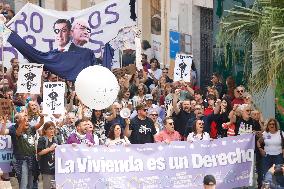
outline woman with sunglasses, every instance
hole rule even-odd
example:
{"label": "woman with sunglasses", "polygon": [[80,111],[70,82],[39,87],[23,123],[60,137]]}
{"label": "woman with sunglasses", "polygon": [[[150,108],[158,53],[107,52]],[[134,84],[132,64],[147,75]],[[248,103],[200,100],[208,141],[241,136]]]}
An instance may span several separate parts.
{"label": "woman with sunglasses", "polygon": [[119,124],[116,124],[112,125],[108,134],[108,137],[105,144],[106,146],[119,145],[129,145],[130,143],[130,142],[127,137],[123,134],[121,126]]}
{"label": "woman with sunglasses", "polygon": [[210,140],[210,135],[206,132],[204,132],[204,122],[201,120],[196,120],[195,122],[194,120],[193,127],[193,132],[189,133],[188,138],[187,136],[187,141],[191,142],[201,140]]}
{"label": "woman with sunglasses", "polygon": [[163,128],[163,126],[161,122],[162,121],[161,118],[159,118],[158,112],[154,110],[152,110],[149,115],[149,117],[154,123],[154,125],[156,129],[157,133],[159,133]]}
{"label": "woman with sunglasses", "polygon": [[279,129],[279,125],[276,119],[272,118],[268,120],[265,131],[262,134],[264,135],[257,142],[257,146],[263,158],[263,174],[265,175],[269,169],[274,163],[275,165],[284,163],[283,155],[284,149],[284,140],[283,135],[284,137],[284,132]]}
{"label": "woman with sunglasses", "polygon": [[51,180],[55,180],[55,149],[57,145],[60,145],[60,141],[57,138],[55,132],[55,124],[51,121],[47,121],[43,126],[42,133],[43,131],[43,136],[39,138],[37,149],[37,152],[39,156],[40,171],[42,176],[43,185],[43,189],[50,189],[51,187]]}

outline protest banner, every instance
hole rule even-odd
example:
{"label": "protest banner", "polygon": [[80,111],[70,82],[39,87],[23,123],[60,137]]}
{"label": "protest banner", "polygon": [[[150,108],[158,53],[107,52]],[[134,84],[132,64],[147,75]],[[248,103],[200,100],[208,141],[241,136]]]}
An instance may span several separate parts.
{"label": "protest banner", "polygon": [[6,173],[11,172],[11,166],[10,164],[13,159],[13,155],[12,142],[11,137],[9,135],[5,135],[1,136],[0,134],[0,176],[2,172],[3,173]]}
{"label": "protest banner", "polygon": [[10,117],[11,115],[13,106],[12,105],[12,100],[8,99],[0,98],[0,116],[3,116],[8,115]]}
{"label": "protest banner", "polygon": [[[102,2],[92,7],[86,9],[74,11],[61,11],[46,9],[44,9],[34,4],[28,3],[15,15],[7,25],[11,29],[24,39],[27,43],[31,44],[34,48],[43,52],[48,52],[57,48],[56,39],[54,29],[54,23],[59,19],[67,19],[71,21],[71,23],[75,20],[79,18],[86,21],[88,24],[88,29],[90,35],[89,42],[84,45],[84,47],[93,50],[97,58],[101,57],[103,46],[112,39],[116,37],[121,28],[135,25],[135,22],[130,17],[130,11],[129,0],[111,0]],[[25,61],[22,55],[13,47],[8,42],[4,47],[4,55],[5,59],[4,66],[8,68],[10,67],[9,59],[16,57],[21,62]]]}
{"label": "protest banner", "polygon": [[55,175],[57,188],[63,189],[78,188],[76,189],[89,188],[169,188],[173,189],[178,188],[194,189],[201,188],[203,184],[203,177],[208,174],[214,175],[216,179],[218,189],[225,189],[251,185],[253,172],[254,156],[254,135],[250,134],[219,139],[212,141],[199,141],[191,143],[187,142],[173,142],[169,145],[162,143],[109,147],[99,146],[89,147],[82,144],[75,147],[71,145],[61,145],[56,148],[56,171]]}
{"label": "protest banner", "polygon": [[21,64],[19,68],[18,78],[17,85],[17,93],[25,93],[36,94],[40,94],[41,84],[42,77],[43,65],[37,64],[33,64],[29,63],[31,64]]}
{"label": "protest banner", "polygon": [[65,84],[64,82],[45,82],[43,85],[43,113],[46,114],[50,115],[53,114],[63,114],[65,113],[64,102]]}
{"label": "protest banner", "polygon": [[181,54],[177,54],[176,57],[175,61],[174,74],[174,81],[180,81],[182,80],[186,82],[190,82],[190,77],[192,61],[192,55]]}

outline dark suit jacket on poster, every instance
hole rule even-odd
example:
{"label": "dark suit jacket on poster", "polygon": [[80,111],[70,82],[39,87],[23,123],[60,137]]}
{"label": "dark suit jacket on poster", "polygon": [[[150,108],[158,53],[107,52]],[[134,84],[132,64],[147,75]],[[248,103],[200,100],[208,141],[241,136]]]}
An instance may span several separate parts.
{"label": "dark suit jacket on poster", "polygon": [[78,74],[85,68],[96,64],[96,59],[93,51],[90,49],[77,46],[71,42],[68,52],[59,52],[58,50],[54,50],[49,52],[42,52],[37,50],[27,43],[16,33],[12,32],[8,38],[8,42],[14,47],[27,59],[32,63],[44,64],[45,69],[46,69],[59,76],[67,80],[71,81],[75,81]]}

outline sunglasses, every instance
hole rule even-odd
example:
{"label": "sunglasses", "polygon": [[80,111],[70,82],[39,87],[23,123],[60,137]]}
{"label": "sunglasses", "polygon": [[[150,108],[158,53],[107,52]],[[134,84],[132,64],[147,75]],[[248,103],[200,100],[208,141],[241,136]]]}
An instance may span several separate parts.
{"label": "sunglasses", "polygon": [[158,116],[158,114],[150,114],[153,116]]}
{"label": "sunglasses", "polygon": [[85,26],[78,23],[76,24],[80,26],[80,28],[78,29],[83,30],[87,30],[88,33],[91,33],[91,29],[90,28]]}
{"label": "sunglasses", "polygon": [[243,93],[245,91],[243,90],[237,90],[238,93]]}
{"label": "sunglasses", "polygon": [[54,29],[54,33],[57,34],[59,34],[61,32],[66,33],[68,31],[67,27],[63,27],[62,29]]}
{"label": "sunglasses", "polygon": [[169,122],[171,123],[167,123],[170,125],[174,125],[174,122]]}

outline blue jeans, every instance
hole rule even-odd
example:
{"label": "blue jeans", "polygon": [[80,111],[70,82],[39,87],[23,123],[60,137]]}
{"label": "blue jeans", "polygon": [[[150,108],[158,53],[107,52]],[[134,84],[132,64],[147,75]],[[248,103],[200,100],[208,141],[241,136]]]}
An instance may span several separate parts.
{"label": "blue jeans", "polygon": [[278,164],[282,164],[284,162],[283,155],[282,153],[278,155],[267,155],[264,157],[263,158],[263,174],[265,175],[269,169],[271,167],[272,167],[273,164],[277,165]]}
{"label": "blue jeans", "polygon": [[33,171],[31,170],[29,170],[28,165],[26,160],[24,160],[22,166],[22,171],[20,185],[20,189],[32,189],[33,185]]}

